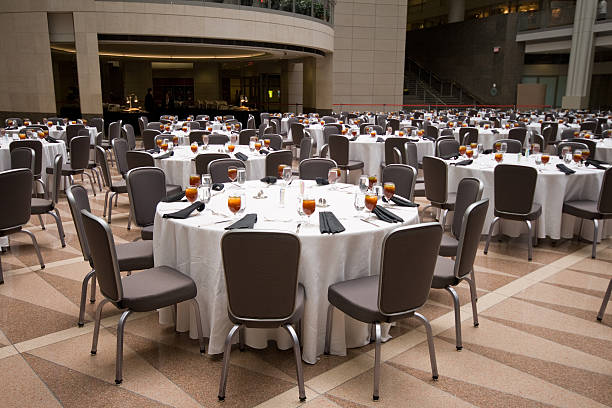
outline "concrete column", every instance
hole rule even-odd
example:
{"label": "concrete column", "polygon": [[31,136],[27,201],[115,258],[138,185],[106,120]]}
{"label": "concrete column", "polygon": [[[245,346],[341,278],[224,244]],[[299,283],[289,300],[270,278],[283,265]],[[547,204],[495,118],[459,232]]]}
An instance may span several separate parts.
{"label": "concrete column", "polygon": [[597,0],[578,0],[576,6],[568,71],[566,90],[562,100],[562,107],[569,109],[579,109],[588,108],[589,102],[589,95],[594,59],[594,44],[593,27],[595,20],[597,8]]}
{"label": "concrete column", "polygon": [[281,67],[280,86],[280,103],[281,107],[280,108],[282,112],[288,112],[288,106],[289,92],[288,94],[289,86],[289,74],[288,70],[289,62],[288,60],[281,60],[280,63]]}
{"label": "concrete column", "polygon": [[138,103],[137,105],[144,106],[144,100],[146,95],[147,89],[153,87],[152,72],[152,68],[151,61],[124,61],[123,66],[124,98],[134,93],[138,98]]}
{"label": "concrete column", "polygon": [[288,88],[288,111],[296,113],[303,113],[303,64],[298,61],[290,61],[287,66]]}
{"label": "concrete column", "polygon": [[303,60],[303,96],[304,112],[310,112],[315,111],[323,113],[331,112],[332,105],[333,83],[333,56],[330,54],[325,57],[308,57]]}
{"label": "concrete column", "polygon": [[93,115],[100,115],[103,113],[102,100],[100,66],[98,50],[98,43],[96,27],[95,13],[79,12],[73,12],[77,65],[80,103],[82,116]]}
{"label": "concrete column", "polygon": [[214,100],[220,99],[220,88],[219,67],[219,63],[215,62],[198,62],[194,64],[193,76],[194,74],[194,96],[196,104],[200,102],[204,103],[205,100],[213,101]]}
{"label": "concrete column", "polygon": [[309,113],[316,110],[316,61],[314,57],[308,57],[303,59],[303,109],[305,113]]}
{"label": "concrete column", "polygon": [[451,23],[464,21],[465,15],[465,0],[451,0],[447,3],[449,3],[448,18],[448,22]]}

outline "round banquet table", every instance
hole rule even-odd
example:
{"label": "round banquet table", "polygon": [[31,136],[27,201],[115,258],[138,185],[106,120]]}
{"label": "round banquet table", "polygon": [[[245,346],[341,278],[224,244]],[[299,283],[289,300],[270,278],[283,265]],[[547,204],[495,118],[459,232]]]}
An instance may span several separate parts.
{"label": "round banquet table", "polygon": [[[563,161],[551,155],[549,162],[538,175],[534,198],[534,202],[542,205],[542,213],[537,222],[537,230],[538,238],[549,237],[553,239],[570,238],[579,232],[580,220],[570,215],[562,213],[563,202],[569,200],[598,200],[604,171],[585,167],[576,168],[574,164],[567,165],[577,172],[567,176],[556,168],[556,164]],[[483,234],[488,234],[490,224],[494,217],[494,169],[496,165],[492,155],[483,155],[467,166],[448,165],[448,192],[456,192],[459,181],[467,177],[474,177],[481,180],[484,184],[483,198],[489,198],[490,202],[486,220],[483,229]],[[501,220],[497,225],[494,234],[498,233],[500,227],[503,234],[514,237],[527,232],[526,223],[508,220]],[[519,162],[516,154],[505,154],[503,164],[513,164],[535,166],[533,155],[529,158],[521,157]],[[600,224],[600,239],[612,235],[612,223],[608,220]],[[583,225],[582,234],[585,239],[591,240],[593,235],[592,223],[587,221]],[[452,160],[448,163],[456,162]]]}
{"label": "round banquet table", "polygon": [[[162,159],[155,158],[164,153],[154,154],[156,167],[162,168],[166,176],[166,183],[180,185],[184,188],[189,187],[189,176],[195,173],[195,154],[192,153],[189,146],[179,146],[173,149],[174,155],[170,157]],[[204,153],[225,153],[229,154],[231,158],[235,158],[235,153],[241,152],[248,156],[248,160],[244,162],[246,169],[247,180],[258,180],[265,177],[265,160],[266,156],[257,152],[250,152],[249,146],[241,145],[236,145],[233,153],[226,153],[224,145],[209,145],[207,149],[203,150],[201,146],[196,154]]]}
{"label": "round banquet table", "polygon": [[612,139],[608,138],[606,139],[600,139],[597,144],[594,158],[598,160],[604,161],[604,162],[612,164]]}
{"label": "round banquet table", "polygon": [[[365,213],[357,213],[353,205],[356,186],[343,184],[332,186],[318,186],[312,181],[304,181],[306,187],[316,199],[324,196],[329,206],[324,211],[332,211],[347,230],[335,235],[319,233],[318,213],[320,208],[311,216],[308,225],[302,225],[298,234],[301,244],[298,280],[305,287],[306,297],[302,331],[303,361],[315,364],[318,355],[323,353],[328,302],[327,293],[329,285],[345,280],[374,275],[379,272],[381,247],[385,235],[401,225],[415,224],[419,222],[417,209],[392,205],[390,210],[402,218],[404,223],[386,223],[369,214],[368,223],[360,219]],[[155,266],[167,265],[175,268],[193,278],[196,283],[204,336],[209,337],[208,352],[212,354],[222,353],[225,339],[232,325],[227,315],[227,298],[220,246],[221,238],[225,232],[224,228],[240,217],[231,218],[227,205],[227,190],[234,191],[240,187],[226,184],[223,191],[214,193],[205,211],[191,216],[184,220],[166,219],[161,215],[186,207],[187,203],[160,203],[157,208],[154,229]],[[279,206],[279,185],[268,186],[260,181],[249,181],[245,184],[246,208],[245,213],[257,213],[257,221],[254,230],[275,230],[295,233],[300,217],[297,212],[300,181],[294,181],[286,191],[284,208]],[[369,343],[370,333],[368,325],[356,321],[337,311],[333,320],[331,353],[345,355],[347,347],[359,347]],[[279,348],[288,349],[293,345],[289,337],[282,329],[247,329],[245,335],[246,344],[255,348],[266,348],[268,340],[275,340]],[[197,337],[194,318],[188,307],[179,304],[177,330],[190,332],[192,339]],[[164,324],[172,321],[172,312],[167,308],[160,311],[160,322]],[[266,199],[254,199],[255,194],[262,189]],[[383,335],[388,339],[388,325]]]}
{"label": "round banquet table", "polygon": [[[393,136],[385,135],[378,136],[374,138],[368,135],[361,135],[354,141],[350,142],[349,147],[349,160],[364,161],[364,174],[369,176],[374,175],[380,178],[382,172],[381,165],[385,160],[385,143],[375,141],[379,138],[385,139]],[[422,161],[423,156],[434,156],[434,145],[431,140],[421,139],[417,141],[406,138],[406,142],[410,141],[415,143],[417,147],[417,152],[418,162]]]}
{"label": "round banquet table", "polygon": [[[56,143],[50,143],[45,140],[42,140],[43,147],[42,152],[43,152],[42,163],[42,174],[45,175],[45,169],[52,166],[54,158],[58,154],[62,154],[65,163],[67,159],[67,152],[65,143],[61,140]],[[11,168],[9,144],[14,140],[0,139],[0,171],[8,170]]]}
{"label": "round banquet table", "polygon": [[[483,127],[478,127],[478,143],[482,144],[485,150],[489,149],[493,149],[495,142],[502,139],[507,139],[509,134],[509,129],[502,128],[492,129],[491,128],[487,129]],[[460,140],[460,128],[454,128],[453,134],[456,140],[461,144],[463,140]]]}

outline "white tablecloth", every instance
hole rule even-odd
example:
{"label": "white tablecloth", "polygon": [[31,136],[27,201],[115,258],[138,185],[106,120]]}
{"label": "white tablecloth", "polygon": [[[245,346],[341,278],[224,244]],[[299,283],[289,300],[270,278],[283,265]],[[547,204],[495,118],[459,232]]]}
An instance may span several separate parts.
{"label": "white tablecloth", "polygon": [[[318,211],[310,217],[310,225],[302,225],[298,235],[302,244],[299,271],[299,282],[304,285],[306,296],[302,336],[303,360],[313,364],[323,352],[328,301],[327,292],[330,285],[344,280],[378,274],[383,237],[401,224],[388,224],[370,216],[369,220],[379,226],[374,226],[360,220],[353,206],[355,186],[338,184],[339,190],[330,192],[330,186],[318,186],[308,180],[306,184],[316,199],[324,196],[330,206],[324,210],[333,211],[347,231],[332,236],[319,234]],[[224,341],[232,325],[227,314],[227,299],[220,247],[220,241],[228,222],[214,224],[223,218],[206,211],[185,220],[162,219],[162,212],[169,212],[185,207],[186,203],[160,203],[155,221],[154,238],[155,265],[169,265],[192,277],[196,283],[204,336],[209,337],[208,352],[212,354],[222,353]],[[246,198],[246,213],[257,213],[258,219],[255,229],[270,229],[296,233],[299,182],[293,182],[286,194],[284,209],[278,206],[279,185],[269,187],[258,181],[247,182]],[[369,343],[369,327],[338,312],[334,316],[331,347],[331,353],[345,355],[347,347],[359,347]],[[257,348],[266,348],[268,339],[275,339],[279,348],[288,349],[292,344],[287,334],[281,329],[248,329],[245,336],[247,345]],[[197,337],[194,318],[187,307],[179,307],[178,331],[190,330],[191,337]],[[418,223],[418,211],[413,208],[393,207],[392,211],[404,219],[404,225]],[[208,207],[228,215],[226,189],[213,196]],[[171,313],[165,309],[159,316],[162,323],[171,318]],[[260,189],[267,195],[267,199],[253,199],[254,194]]]}
{"label": "white tablecloth", "polygon": [[[43,181],[45,181],[45,169],[52,166],[54,159],[57,154],[62,154],[65,163],[67,159],[67,152],[65,143],[62,141],[58,141],[58,143],[49,143],[44,140],[42,142],[43,146],[42,167]],[[10,161],[10,155],[9,146],[10,142],[5,139],[0,141],[0,170],[3,171],[11,168]]]}
{"label": "white tablecloth", "polygon": [[[494,133],[492,129],[486,129],[482,127],[478,127],[478,143],[483,144],[483,149],[493,149],[495,142],[502,139],[508,139],[509,129],[494,129],[495,131]],[[459,143],[463,143],[460,139],[460,128],[455,128],[453,133],[456,139]]]}
{"label": "white tablecloth", "polygon": [[[174,155],[168,158],[159,160],[155,160],[156,166],[162,169],[166,176],[166,183],[180,185],[184,188],[189,187],[189,176],[195,173],[195,156],[187,146],[180,146],[174,149]],[[249,157],[245,164],[247,176],[247,180],[259,180],[265,176],[265,155],[261,154],[257,152],[251,153],[248,146],[235,145],[234,153],[242,152]],[[207,149],[203,150],[201,146],[197,153],[215,153],[220,151],[225,153],[224,146],[220,145],[209,145]],[[232,158],[235,156],[230,154]]]}
{"label": "white tablecloth", "polygon": [[602,140],[597,143],[595,155],[595,159],[603,161],[612,164],[612,139],[608,138]]}
{"label": "white tablecloth", "polygon": [[[604,171],[584,167],[576,169],[572,163],[568,166],[577,172],[572,175],[565,175],[556,168],[556,163],[562,162],[558,158],[551,156],[551,160],[545,167],[543,172],[538,173],[534,202],[542,205],[542,213],[537,222],[538,238],[549,237],[553,239],[571,238],[580,222],[575,222],[576,218],[562,213],[563,202],[569,200],[587,199],[596,201],[598,199]],[[449,166],[448,175],[448,192],[456,192],[459,181],[467,177],[474,177],[480,179],[484,184],[483,198],[489,198],[490,202],[486,220],[483,229],[483,234],[487,234],[490,224],[494,217],[494,172],[495,164],[492,155],[482,155],[471,166]],[[527,231],[526,223],[504,220],[499,223],[503,233],[509,236],[516,236]],[[503,162],[510,164],[534,165],[533,158],[527,159],[523,157],[517,162],[517,154],[506,154]],[[600,223],[603,237],[612,235],[612,222]],[[587,239],[592,239],[592,223],[584,222],[582,235]]]}

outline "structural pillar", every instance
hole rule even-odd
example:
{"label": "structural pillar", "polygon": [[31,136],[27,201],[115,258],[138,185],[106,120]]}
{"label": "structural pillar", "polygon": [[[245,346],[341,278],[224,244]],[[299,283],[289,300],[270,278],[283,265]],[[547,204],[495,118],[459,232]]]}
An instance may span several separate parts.
{"label": "structural pillar", "polygon": [[83,117],[103,114],[102,105],[101,78],[96,27],[95,13],[83,12],[73,12],[78,78],[81,113]]}
{"label": "structural pillar", "polygon": [[303,63],[300,61],[289,61],[287,68],[287,77],[288,82],[287,86],[288,100],[288,111],[298,114],[303,112]]}
{"label": "structural pillar", "polygon": [[332,108],[333,76],[333,56],[329,54],[324,57],[310,57],[303,59],[303,97],[304,113],[315,112],[325,113],[331,113]]}
{"label": "structural pillar", "polygon": [[308,57],[303,59],[303,113],[310,113],[315,111],[316,101],[316,62],[315,57]]}
{"label": "structural pillar", "polygon": [[593,27],[595,20],[597,9],[597,0],[578,0],[576,6],[568,71],[567,81],[565,95],[562,100],[562,107],[568,109],[583,109],[588,108],[589,102],[589,96],[594,59],[594,44]]}
{"label": "structural pillar", "polygon": [[448,22],[451,23],[464,21],[465,17],[465,0],[451,0],[447,3],[449,3],[448,18]]}

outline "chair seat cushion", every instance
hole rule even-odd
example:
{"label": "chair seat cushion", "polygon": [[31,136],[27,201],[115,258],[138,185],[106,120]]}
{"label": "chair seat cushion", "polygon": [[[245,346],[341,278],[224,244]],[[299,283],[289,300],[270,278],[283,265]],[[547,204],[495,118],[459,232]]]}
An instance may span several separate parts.
{"label": "chair seat cushion", "polygon": [[170,184],[166,184],[166,196],[170,196],[175,195],[181,192],[182,191],[182,187],[179,185]]}
{"label": "chair seat cushion", "polygon": [[530,220],[528,221],[537,220],[540,216],[542,211],[541,205],[533,202],[530,212],[527,214],[517,214],[504,212],[494,209],[494,216],[506,219],[520,221]]}
{"label": "chair seat cushion", "polygon": [[454,286],[458,284],[459,280],[455,277],[454,272],[454,268],[455,262],[449,258],[441,256],[438,256],[435,269],[431,287],[437,289],[442,289],[448,286]]}
{"label": "chair seat cushion", "polygon": [[54,209],[54,205],[53,201],[39,198],[31,198],[31,213],[36,215],[39,214],[43,214],[51,211]]}
{"label": "chair seat cushion", "polygon": [[447,193],[447,201],[444,203],[438,203],[432,202],[432,206],[438,208],[451,211],[454,211],[456,198],[456,193]]}
{"label": "chair seat cushion", "polygon": [[110,189],[112,192],[121,193],[127,193],[127,188],[126,181],[122,179],[123,180],[116,181],[112,181],[112,185]]}
{"label": "chair seat cushion", "polygon": [[443,233],[439,251],[439,255],[443,257],[449,257],[456,256],[458,247],[458,241],[455,237],[448,234],[444,234]]}
{"label": "chair seat cushion", "polygon": [[355,170],[364,168],[364,163],[361,161],[357,161],[349,160],[348,164],[338,165],[338,168],[346,170]]}
{"label": "chair seat cushion", "polygon": [[161,266],[130,275],[122,278],[123,292],[124,297],[120,303],[119,307],[131,309],[136,312],[143,312],[150,311],[192,299],[197,295],[197,289],[195,283],[191,278],[172,268],[165,266]]}
{"label": "chair seat cushion", "polygon": [[596,219],[601,219],[612,218],[612,214],[598,212],[597,207],[598,201],[582,200],[576,200],[574,201],[569,201],[564,203],[562,212],[578,217],[591,220]]}
{"label": "chair seat cushion", "polygon": [[88,164],[87,169],[92,169],[97,167],[97,163],[94,161],[89,161]]}
{"label": "chair seat cushion", "polygon": [[153,238],[153,232],[154,226],[152,225],[144,227],[141,230],[141,238],[144,240],[152,240]]}
{"label": "chair seat cushion", "polygon": [[296,295],[294,310],[292,314],[284,320],[275,322],[257,321],[242,320],[238,317],[234,316],[228,311],[228,315],[233,324],[243,324],[247,327],[252,328],[274,328],[282,326],[286,324],[294,324],[301,320],[303,316],[305,299],[305,290],[302,284],[298,284]]}
{"label": "chair seat cushion", "polygon": [[357,320],[367,323],[380,322],[389,322],[408,317],[414,313],[412,311],[401,315],[390,317],[381,314],[378,308],[378,297],[379,275],[372,276],[354,279],[341,282],[331,285],[328,289],[328,301],[334,306],[346,314]]}
{"label": "chair seat cushion", "polygon": [[152,268],[154,266],[153,249],[153,240],[139,240],[141,241],[130,242],[123,244],[116,245],[116,249],[117,259],[120,271],[132,271]]}
{"label": "chair seat cushion", "polygon": [[[64,176],[68,176],[83,173],[83,169],[72,169],[70,163],[63,163],[61,171],[61,175]],[[47,167],[46,169],[46,173],[49,174],[53,174],[53,167]]]}

